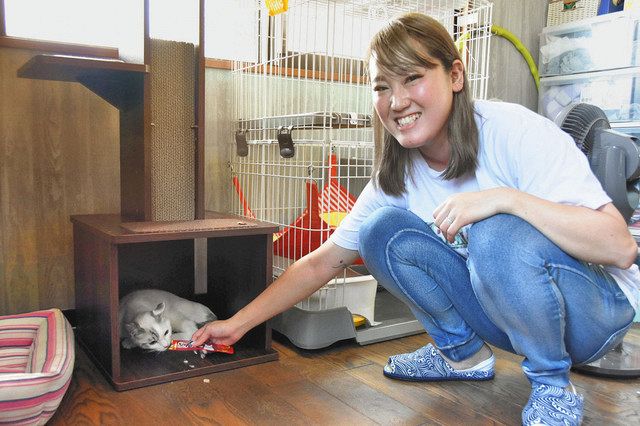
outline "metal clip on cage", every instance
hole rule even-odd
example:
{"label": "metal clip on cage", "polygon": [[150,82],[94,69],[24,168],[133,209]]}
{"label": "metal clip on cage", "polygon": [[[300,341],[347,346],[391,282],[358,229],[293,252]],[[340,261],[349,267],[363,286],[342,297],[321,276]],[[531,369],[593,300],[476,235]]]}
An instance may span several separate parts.
{"label": "metal clip on cage", "polygon": [[286,127],[281,125],[278,130],[277,138],[280,150],[280,155],[284,158],[292,158],[295,154],[295,150],[292,138],[292,131],[295,126],[291,125]]}
{"label": "metal clip on cage", "polygon": [[236,154],[241,157],[246,157],[249,151],[248,148],[246,134],[246,130],[242,129],[238,129],[235,134],[236,150]]}

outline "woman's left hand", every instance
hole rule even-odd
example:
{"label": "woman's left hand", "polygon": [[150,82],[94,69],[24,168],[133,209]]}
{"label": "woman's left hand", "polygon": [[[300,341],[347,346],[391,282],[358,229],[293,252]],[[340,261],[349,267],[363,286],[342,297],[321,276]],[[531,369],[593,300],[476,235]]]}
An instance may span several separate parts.
{"label": "woman's left hand", "polygon": [[514,189],[510,188],[494,188],[492,189],[474,192],[457,193],[449,197],[434,210],[434,223],[442,232],[445,237],[449,242],[453,242],[456,235],[462,227],[476,222],[505,211],[505,207],[509,202],[509,197]]}
{"label": "woman's left hand", "polygon": [[503,213],[514,215],[528,222],[568,254],[583,261],[598,264],[611,265],[624,269],[629,268],[635,261],[638,251],[637,244],[629,232],[626,222],[612,203],[608,203],[596,209],[552,202],[513,188],[502,187],[476,192],[459,193],[449,197],[434,210],[434,222],[449,242],[454,242],[455,237],[462,227],[480,221],[496,214]]}

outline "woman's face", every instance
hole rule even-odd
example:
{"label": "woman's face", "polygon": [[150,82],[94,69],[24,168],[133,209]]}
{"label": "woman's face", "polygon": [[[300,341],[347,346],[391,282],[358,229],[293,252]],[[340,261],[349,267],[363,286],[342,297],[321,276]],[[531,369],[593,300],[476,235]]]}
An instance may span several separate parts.
{"label": "woman's face", "polygon": [[373,92],[373,101],[374,107],[382,123],[389,133],[394,136],[401,145],[406,148],[420,148],[427,156],[432,146],[445,146],[447,142],[447,122],[452,106],[454,91],[461,91],[463,84],[462,65],[460,61],[456,60],[450,72],[446,71],[442,65],[430,69],[422,67],[416,67],[409,73],[405,75],[398,75],[385,72],[379,68],[376,60],[372,57],[370,61],[369,68]]}

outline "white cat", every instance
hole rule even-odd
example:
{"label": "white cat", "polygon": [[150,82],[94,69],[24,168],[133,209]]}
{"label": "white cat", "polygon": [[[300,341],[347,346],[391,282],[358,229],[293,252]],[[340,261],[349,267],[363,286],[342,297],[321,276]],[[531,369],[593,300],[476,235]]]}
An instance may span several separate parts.
{"label": "white cat", "polygon": [[194,332],[198,329],[198,325],[218,319],[209,308],[201,304],[181,298],[167,291],[152,289],[134,291],[120,300],[119,314],[120,334],[123,347],[128,349],[136,347],[152,351],[165,351],[170,345],[172,339],[190,339]]}

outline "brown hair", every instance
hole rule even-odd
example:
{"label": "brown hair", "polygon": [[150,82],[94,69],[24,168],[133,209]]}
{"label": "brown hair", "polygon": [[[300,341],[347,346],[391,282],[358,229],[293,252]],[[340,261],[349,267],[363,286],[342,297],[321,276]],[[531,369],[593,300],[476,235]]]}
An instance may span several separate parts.
{"label": "brown hair", "polygon": [[[410,74],[416,66],[430,69],[442,65],[447,72],[451,71],[453,63],[456,59],[461,60],[460,55],[449,33],[439,22],[432,18],[420,13],[408,13],[392,21],[376,34],[370,43],[367,58],[367,64],[373,56],[379,68],[386,72],[401,75]],[[442,175],[444,179],[450,180],[475,171],[477,163],[478,141],[478,132],[474,117],[474,111],[466,73],[464,73],[464,85],[461,91],[453,93],[453,105],[447,124],[448,135],[451,148],[451,158]],[[411,173],[410,150],[401,146],[398,142],[383,126],[378,116],[374,113],[375,158],[373,171],[374,181],[385,193],[392,195],[400,195],[405,192],[405,172]]]}

